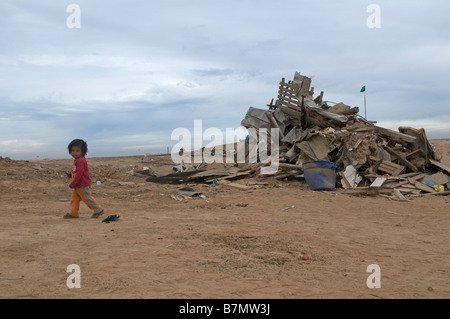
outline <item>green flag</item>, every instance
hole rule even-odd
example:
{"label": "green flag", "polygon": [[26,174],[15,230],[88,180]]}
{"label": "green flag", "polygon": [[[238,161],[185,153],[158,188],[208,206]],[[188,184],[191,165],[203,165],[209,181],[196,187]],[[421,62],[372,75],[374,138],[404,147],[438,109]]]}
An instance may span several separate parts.
{"label": "green flag", "polygon": [[361,92],[365,92],[366,88],[366,86],[363,86],[360,91]]}

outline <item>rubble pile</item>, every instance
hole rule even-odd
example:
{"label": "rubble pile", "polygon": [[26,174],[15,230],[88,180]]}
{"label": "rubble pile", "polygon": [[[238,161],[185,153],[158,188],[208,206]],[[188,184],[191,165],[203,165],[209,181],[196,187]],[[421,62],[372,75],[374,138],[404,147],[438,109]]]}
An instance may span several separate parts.
{"label": "rubble pile", "polygon": [[398,132],[378,126],[375,121],[369,121],[358,115],[358,107],[351,107],[343,103],[338,103],[331,106],[323,98],[323,91],[314,99],[314,88],[311,88],[311,79],[296,72],[293,81],[285,82],[284,77],[280,83],[277,100],[268,104],[269,110],[250,107],[241,125],[248,129],[279,128],[279,155],[280,167],[295,170],[290,174],[280,170],[282,177],[299,176],[299,170],[306,161],[328,161],[336,164],[337,186],[344,187],[347,194],[381,194],[403,200],[404,195],[418,195],[422,193],[438,193],[450,188],[449,172],[450,168],[440,163],[441,155],[427,139],[424,129],[417,129],[410,127],[399,127]]}
{"label": "rubble pile", "polygon": [[[253,130],[260,137],[263,128],[267,135],[265,144],[255,143],[247,136],[246,142],[240,141],[233,150],[235,160],[234,165],[211,169],[204,163],[186,168],[181,164],[173,168],[174,172],[170,174],[154,175],[147,178],[147,182],[170,183],[209,183],[227,185],[243,189],[251,188],[249,182],[245,185],[230,182],[233,180],[247,178],[302,179],[307,181],[303,164],[312,161],[330,163],[334,169],[332,189],[339,187],[345,188],[344,193],[385,196],[397,200],[407,200],[407,197],[422,196],[423,194],[446,195],[450,194],[450,168],[440,162],[442,156],[427,139],[424,129],[417,129],[410,127],[399,127],[397,131],[377,126],[375,121],[368,121],[359,115],[359,108],[349,106],[343,103],[331,103],[323,100],[323,91],[314,98],[314,89],[311,85],[311,79],[296,72],[293,81],[280,80],[277,100],[272,99],[267,109],[250,107],[241,123],[242,127]],[[278,149],[272,153],[270,140],[277,137],[269,136],[274,128],[278,133]],[[263,168],[273,163],[274,156],[277,161],[277,169],[268,173]],[[243,149],[245,154],[245,163],[241,163],[236,157]],[[229,158],[227,146],[222,157]],[[255,148],[259,157],[254,160]],[[266,156],[261,159],[261,150]],[[259,182],[253,182],[254,187]],[[206,152],[202,149],[203,157]]]}

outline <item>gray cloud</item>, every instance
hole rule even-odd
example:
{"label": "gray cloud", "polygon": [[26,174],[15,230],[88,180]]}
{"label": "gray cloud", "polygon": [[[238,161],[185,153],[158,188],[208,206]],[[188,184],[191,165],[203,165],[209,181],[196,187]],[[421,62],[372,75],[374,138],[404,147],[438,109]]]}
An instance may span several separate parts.
{"label": "gray cloud", "polygon": [[[450,90],[450,30],[447,26],[447,14],[450,4],[444,0],[395,2],[385,0],[375,2],[381,7],[381,29],[369,29],[366,25],[368,1],[327,1],[305,2],[290,0],[284,2],[264,1],[175,0],[156,2],[137,0],[125,2],[95,1],[33,1],[18,0],[0,3],[0,155],[22,158],[67,156],[65,146],[72,138],[83,136],[92,144],[90,154],[128,155],[134,152],[163,151],[175,142],[170,140],[172,130],[179,127],[192,128],[194,120],[203,120],[203,127],[236,128],[250,106],[265,108],[272,98],[276,98],[279,80],[283,77],[291,79],[296,71],[312,77],[316,92],[324,91],[327,100],[363,107],[363,95],[359,91],[364,84],[367,88],[367,111],[369,119],[392,126],[408,123],[426,128],[428,135],[434,138],[450,136],[449,116]],[[71,29],[66,27],[67,5],[75,3],[81,7],[81,29]]]}

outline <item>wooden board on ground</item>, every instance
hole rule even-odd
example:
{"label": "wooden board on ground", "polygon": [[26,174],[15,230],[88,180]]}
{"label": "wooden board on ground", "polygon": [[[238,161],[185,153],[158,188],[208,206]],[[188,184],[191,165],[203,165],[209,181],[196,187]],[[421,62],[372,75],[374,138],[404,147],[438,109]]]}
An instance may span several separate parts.
{"label": "wooden board on ground", "polygon": [[395,188],[402,193],[406,194],[410,194],[419,195],[421,192],[421,190],[416,188],[410,188],[398,187],[400,188]]}
{"label": "wooden board on ground", "polygon": [[222,181],[218,183],[220,184],[219,185],[229,186],[232,187],[244,190],[249,190],[255,188],[253,187],[236,183],[234,183],[227,181]]}
{"label": "wooden board on ground", "polygon": [[343,194],[364,194],[369,195],[386,194],[390,194],[394,191],[391,189],[387,189],[379,187],[355,187],[351,188],[348,188],[343,191]]}
{"label": "wooden board on ground", "polygon": [[418,181],[416,181],[414,185],[419,189],[428,193],[435,193],[438,192],[431,187],[425,184]]}
{"label": "wooden board on ground", "polygon": [[450,195],[450,191],[442,191],[444,192],[439,192],[431,193],[423,194],[426,195],[437,195],[446,196]]}
{"label": "wooden board on ground", "polygon": [[398,200],[403,201],[408,201],[398,189],[393,189],[394,196],[398,198]]}
{"label": "wooden board on ground", "polygon": [[[243,172],[238,172],[234,174],[228,175],[229,176],[218,177],[219,181],[224,180],[232,179],[238,177],[246,176],[251,174],[251,171],[245,171]],[[209,183],[214,181],[215,179],[216,178],[212,178],[205,181]]]}

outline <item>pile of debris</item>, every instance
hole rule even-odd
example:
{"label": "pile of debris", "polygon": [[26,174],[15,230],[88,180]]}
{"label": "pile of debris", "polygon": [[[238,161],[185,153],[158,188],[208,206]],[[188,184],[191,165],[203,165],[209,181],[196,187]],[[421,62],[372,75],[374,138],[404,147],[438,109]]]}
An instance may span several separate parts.
{"label": "pile of debris", "polygon": [[257,130],[275,128],[279,130],[279,159],[281,168],[295,169],[290,175],[282,171],[278,172],[284,177],[297,176],[303,163],[309,161],[327,161],[337,164],[337,185],[345,188],[345,193],[356,194],[380,194],[404,201],[404,195],[414,196],[423,193],[438,194],[450,189],[449,168],[441,163],[441,155],[427,139],[424,129],[417,129],[409,127],[400,127],[398,132],[378,126],[358,115],[359,109],[340,103],[329,106],[329,102],[323,101],[323,91],[314,99],[314,88],[311,88],[311,79],[296,72],[293,81],[286,82],[284,78],[280,82],[277,100],[268,104],[269,110],[250,107],[241,125],[248,129],[252,128]]}
{"label": "pile of debris", "polygon": [[[378,126],[375,121],[369,121],[358,115],[359,109],[340,102],[331,106],[323,98],[323,91],[314,98],[314,89],[311,85],[311,79],[296,72],[293,81],[281,80],[276,101],[272,100],[266,109],[250,107],[241,123],[247,129],[256,131],[259,137],[262,128],[267,133],[265,145],[270,145],[270,132],[274,129],[278,132],[279,146],[273,155],[269,147],[264,150],[266,159],[261,160],[261,156],[255,161],[249,157],[258,147],[257,154],[261,154],[262,144],[249,142],[249,135],[245,142],[236,143],[234,151],[235,160],[234,165],[211,169],[204,163],[187,168],[181,164],[173,168],[174,172],[170,174],[154,175],[147,178],[148,182],[169,183],[214,183],[218,181],[229,184],[230,180],[253,177],[282,179],[297,178],[304,179],[303,163],[311,161],[325,161],[336,164],[336,187],[345,188],[344,193],[385,196],[398,200],[407,200],[406,197],[420,196],[425,193],[446,195],[450,194],[450,168],[440,162],[442,156],[427,139],[424,129],[417,129],[409,127],[400,127],[398,132]],[[264,174],[262,169],[270,164],[275,155],[278,171]],[[240,163],[235,156],[242,153],[243,148],[245,155],[245,163]],[[223,157],[229,157],[228,148]]]}

